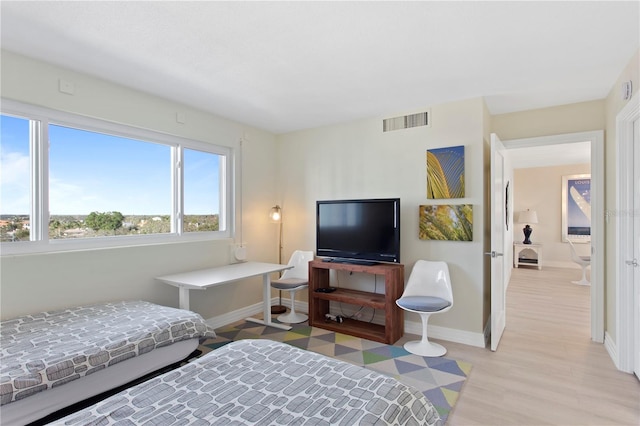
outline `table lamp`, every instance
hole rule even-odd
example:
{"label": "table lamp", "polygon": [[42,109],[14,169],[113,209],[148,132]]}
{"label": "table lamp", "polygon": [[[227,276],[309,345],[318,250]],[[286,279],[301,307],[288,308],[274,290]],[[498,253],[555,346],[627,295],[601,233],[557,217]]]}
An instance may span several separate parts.
{"label": "table lamp", "polygon": [[526,210],[528,211],[523,211],[519,212],[517,220],[518,223],[523,223],[527,225],[523,228],[523,232],[525,237],[523,244],[532,244],[530,237],[533,229],[529,225],[530,223],[537,224],[538,220],[536,211]]}

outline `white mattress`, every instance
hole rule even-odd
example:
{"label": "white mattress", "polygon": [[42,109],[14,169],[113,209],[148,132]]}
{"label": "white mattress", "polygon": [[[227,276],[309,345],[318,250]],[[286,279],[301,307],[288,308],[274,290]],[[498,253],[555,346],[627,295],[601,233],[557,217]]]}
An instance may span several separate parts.
{"label": "white mattress", "polygon": [[198,347],[199,338],[182,341],[166,346],[117,364],[83,378],[49,390],[35,394],[27,398],[4,405],[0,408],[0,422],[3,426],[24,425],[42,418],[61,409],[127,383],[137,378],[184,359]]}

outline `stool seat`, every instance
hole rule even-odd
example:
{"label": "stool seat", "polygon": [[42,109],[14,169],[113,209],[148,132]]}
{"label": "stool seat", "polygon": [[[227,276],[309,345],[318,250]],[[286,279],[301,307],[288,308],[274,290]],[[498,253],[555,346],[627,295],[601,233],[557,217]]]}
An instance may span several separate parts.
{"label": "stool seat", "polygon": [[282,279],[272,280],[271,283],[272,287],[281,290],[288,290],[307,285],[308,281],[307,279],[293,278],[289,278],[287,279]]}

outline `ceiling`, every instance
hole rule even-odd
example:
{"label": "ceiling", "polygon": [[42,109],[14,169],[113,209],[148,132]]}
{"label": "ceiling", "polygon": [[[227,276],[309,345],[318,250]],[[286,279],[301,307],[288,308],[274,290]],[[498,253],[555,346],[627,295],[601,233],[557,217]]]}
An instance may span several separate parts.
{"label": "ceiling", "polygon": [[574,142],[576,143],[555,144],[521,148],[512,148],[508,149],[508,155],[510,163],[514,169],[543,167],[577,164],[591,164],[591,142]]}
{"label": "ceiling", "polygon": [[70,1],[1,1],[1,48],[131,87],[278,134],[372,117],[391,117],[456,100],[483,97],[491,114],[497,114],[605,98],[640,44],[640,14],[638,1],[536,2],[433,2],[296,2]]}

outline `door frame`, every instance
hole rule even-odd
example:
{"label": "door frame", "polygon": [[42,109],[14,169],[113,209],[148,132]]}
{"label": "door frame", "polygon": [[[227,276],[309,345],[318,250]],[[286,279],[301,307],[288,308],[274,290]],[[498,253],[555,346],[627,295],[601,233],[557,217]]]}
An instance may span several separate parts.
{"label": "door frame", "polygon": [[591,316],[590,324],[591,328],[591,339],[596,342],[604,343],[604,309],[605,305],[604,278],[605,242],[604,233],[604,182],[605,178],[604,161],[604,134],[602,130],[592,131],[528,138],[507,140],[503,141],[505,148],[510,149],[584,142],[590,142],[591,150],[591,209],[592,213],[591,230],[591,284],[590,288]]}
{"label": "door frame", "polygon": [[491,133],[490,148],[491,155],[490,164],[490,177],[491,181],[490,190],[490,211],[491,235],[490,252],[484,255],[491,255],[491,316],[490,320],[491,328],[490,350],[496,351],[503,333],[506,326],[506,300],[507,276],[505,272],[505,214],[505,205],[507,201],[505,195],[505,168],[507,167],[506,148],[496,133]]}
{"label": "door frame", "polygon": [[633,373],[634,367],[634,345],[635,339],[633,322],[634,318],[634,271],[625,262],[629,249],[633,250],[633,239],[630,233],[633,228],[633,213],[634,208],[633,197],[629,193],[633,186],[631,181],[633,174],[633,125],[634,121],[640,119],[640,94],[637,92],[616,117],[616,165],[618,170],[616,182],[617,193],[616,212],[607,211],[607,219],[615,220],[616,237],[618,242],[614,256],[616,275],[615,281],[616,295],[615,320],[617,333],[616,342],[612,342],[613,347],[617,344],[617,350],[609,351],[618,369],[628,373]]}

